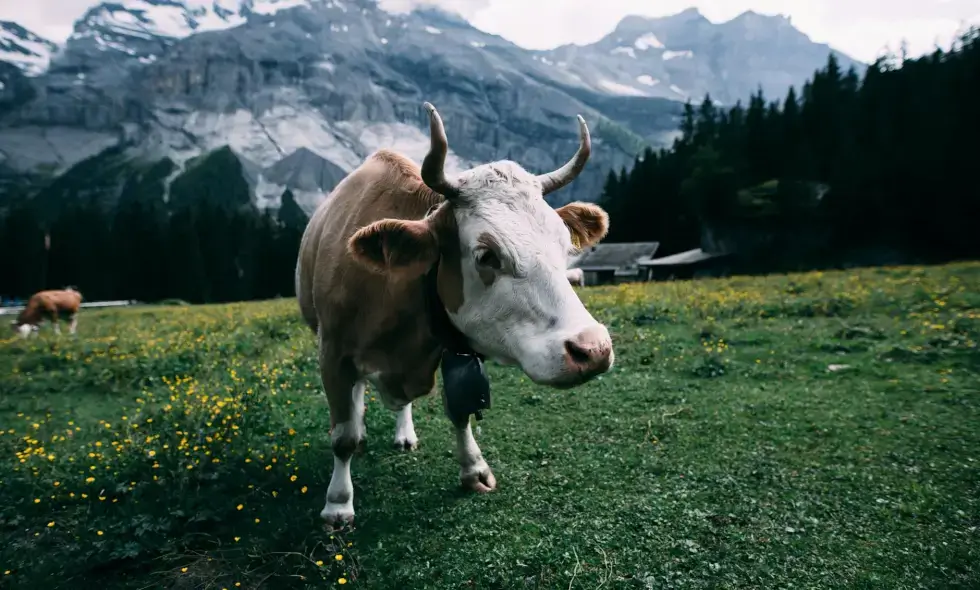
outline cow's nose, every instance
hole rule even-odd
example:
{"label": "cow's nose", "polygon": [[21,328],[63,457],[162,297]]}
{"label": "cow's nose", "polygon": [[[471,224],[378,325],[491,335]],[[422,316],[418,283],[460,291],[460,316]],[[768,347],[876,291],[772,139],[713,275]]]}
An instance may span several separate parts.
{"label": "cow's nose", "polygon": [[606,372],[612,364],[612,342],[607,330],[602,326],[596,325],[585,330],[565,342],[566,362],[570,369],[586,377],[591,377]]}

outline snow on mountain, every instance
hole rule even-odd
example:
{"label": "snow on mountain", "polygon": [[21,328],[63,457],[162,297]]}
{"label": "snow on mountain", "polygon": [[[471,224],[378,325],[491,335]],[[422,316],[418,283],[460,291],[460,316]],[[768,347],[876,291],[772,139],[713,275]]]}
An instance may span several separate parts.
{"label": "snow on mountain", "polygon": [[672,100],[703,97],[706,93],[729,104],[744,100],[759,87],[770,97],[782,97],[791,85],[799,85],[815,70],[825,65],[829,54],[834,53],[843,69],[853,65],[860,69],[861,64],[823,44],[816,43],[792,25],[788,19],[779,15],[763,15],[749,11],[726,22],[713,23],[692,7],[677,14],[661,17],[628,16],[623,18],[612,32],[591,45],[568,45],[539,53],[555,62],[574,64],[569,73],[574,73],[578,85],[609,94],[660,97]]}
{"label": "snow on mountain", "polygon": [[0,61],[11,63],[18,67],[28,76],[37,76],[44,72],[47,68],[53,55],[58,49],[57,45],[29,31],[23,27],[15,23],[7,21],[0,21]]}
{"label": "snow on mountain", "polygon": [[652,33],[646,33],[637,38],[634,42],[634,46],[642,52],[651,48],[662,49],[666,46]]}

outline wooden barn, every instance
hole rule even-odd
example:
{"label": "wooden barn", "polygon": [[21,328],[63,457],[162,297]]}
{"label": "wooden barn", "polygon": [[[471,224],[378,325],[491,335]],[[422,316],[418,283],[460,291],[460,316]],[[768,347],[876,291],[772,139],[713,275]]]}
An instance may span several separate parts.
{"label": "wooden barn", "polygon": [[640,242],[638,243],[600,243],[588,249],[576,260],[572,262],[571,268],[580,268],[583,272],[585,285],[592,285],[611,284],[643,280],[642,270],[637,261],[644,259],[651,259],[655,254],[659,246],[659,242]]}
{"label": "wooden barn", "polygon": [[653,280],[658,281],[678,279],[688,279],[706,276],[718,276],[727,273],[726,263],[728,255],[724,253],[712,253],[706,252],[700,248],[690,250],[659,258],[644,258],[637,262],[643,280]]}

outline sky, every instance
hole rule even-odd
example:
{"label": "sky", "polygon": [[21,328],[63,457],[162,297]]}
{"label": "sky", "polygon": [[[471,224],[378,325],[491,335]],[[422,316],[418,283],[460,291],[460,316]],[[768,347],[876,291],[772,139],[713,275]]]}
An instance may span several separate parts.
{"label": "sky", "polygon": [[[712,22],[723,22],[749,9],[765,14],[782,14],[790,17],[794,25],[815,41],[825,43],[861,61],[871,62],[886,49],[898,51],[904,38],[911,56],[932,51],[938,45],[947,49],[955,36],[969,24],[980,25],[980,0],[602,0],[600,4],[593,0],[379,0],[387,9],[402,10],[421,3],[438,5],[459,12],[478,28],[501,36],[525,48],[546,49],[568,43],[586,44],[597,40],[610,32],[625,15],[664,16],[695,6]],[[42,36],[60,43],[70,35],[73,24],[96,0],[0,0],[0,19],[15,21]]]}

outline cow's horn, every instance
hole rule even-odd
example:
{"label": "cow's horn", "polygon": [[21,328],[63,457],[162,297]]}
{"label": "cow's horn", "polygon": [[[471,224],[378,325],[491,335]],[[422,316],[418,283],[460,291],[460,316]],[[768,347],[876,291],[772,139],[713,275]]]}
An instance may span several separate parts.
{"label": "cow's horn", "polygon": [[591,141],[589,131],[583,116],[577,115],[579,127],[580,145],[573,158],[560,168],[552,172],[536,176],[542,186],[542,195],[546,195],[565,186],[577,177],[584,167],[591,154]]}
{"label": "cow's horn", "polygon": [[451,200],[459,196],[459,189],[454,183],[446,179],[444,169],[445,161],[448,150],[448,141],[442,120],[432,103],[425,102],[423,106],[428,113],[430,121],[430,149],[423,161],[421,169],[422,181],[432,190]]}

